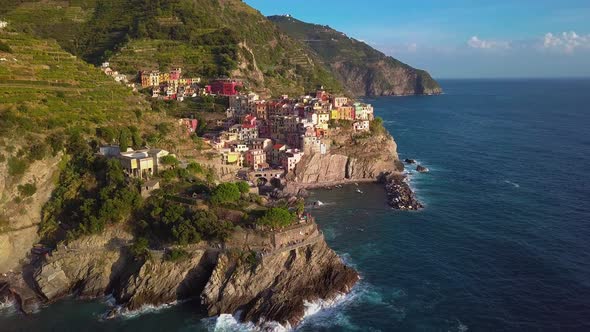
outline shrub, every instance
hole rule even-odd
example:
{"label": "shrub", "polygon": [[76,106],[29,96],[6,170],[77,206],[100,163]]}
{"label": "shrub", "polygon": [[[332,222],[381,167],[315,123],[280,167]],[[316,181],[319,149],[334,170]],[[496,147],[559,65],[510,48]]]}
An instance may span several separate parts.
{"label": "shrub", "polygon": [[131,245],[129,249],[131,254],[136,258],[138,259],[147,258],[150,256],[149,249],[149,242],[146,238],[140,237]]}
{"label": "shrub", "polygon": [[171,155],[167,155],[160,158],[160,162],[164,165],[166,165],[174,167],[180,164],[179,160],[175,157]]}
{"label": "shrub", "polygon": [[372,121],[370,123],[370,131],[375,134],[381,134],[384,130],[383,124],[383,120],[381,117],[377,117]]}
{"label": "shrub", "polygon": [[204,171],[203,167],[198,163],[194,162],[192,162],[187,165],[187,170],[190,172],[194,174],[202,174]]}
{"label": "shrub", "polygon": [[18,185],[18,189],[20,196],[25,197],[29,197],[35,194],[37,189],[35,183],[29,183],[22,185]]}
{"label": "shrub", "polygon": [[53,156],[55,156],[61,151],[64,149],[65,136],[63,133],[59,132],[60,133],[54,133],[49,136],[46,138],[46,142],[48,143],[51,148],[51,153],[52,151]]}
{"label": "shrub", "polygon": [[239,200],[241,196],[240,188],[234,183],[222,183],[215,188],[209,200],[214,204],[218,204],[233,203]]}
{"label": "shrub", "polygon": [[8,53],[12,53],[12,51],[10,47],[10,46],[5,43],[1,41],[0,42],[0,51],[3,52]]}
{"label": "shrub", "polygon": [[166,260],[169,261],[174,262],[183,260],[189,257],[189,253],[183,249],[175,248],[169,251],[168,251],[165,257]]}
{"label": "shrub", "polygon": [[22,175],[27,171],[28,165],[26,161],[18,158],[16,157],[11,157],[8,161],[8,169],[9,175],[13,176],[17,176]]}
{"label": "shrub", "polygon": [[39,143],[37,144],[33,144],[30,148],[29,152],[28,157],[31,161],[40,160],[44,159],[48,152],[48,146],[44,143]]}
{"label": "shrub", "polygon": [[250,189],[250,185],[246,182],[244,181],[240,181],[236,183],[236,184],[238,188],[241,193],[248,193]]}

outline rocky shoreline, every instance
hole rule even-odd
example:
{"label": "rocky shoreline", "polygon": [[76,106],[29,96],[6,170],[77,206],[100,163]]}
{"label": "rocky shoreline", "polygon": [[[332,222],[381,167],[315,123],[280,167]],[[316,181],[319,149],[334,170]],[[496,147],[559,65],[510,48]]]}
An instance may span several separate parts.
{"label": "rocky shoreline", "polygon": [[388,202],[391,207],[398,210],[409,211],[415,211],[423,208],[424,207],[417,199],[415,194],[407,182],[407,177],[401,174],[389,175],[385,180],[385,186]]}
{"label": "rocky shoreline", "polygon": [[[117,307],[104,316],[108,318],[117,317],[119,313],[137,311],[147,306],[157,307],[189,299],[200,298],[200,306],[194,310],[204,310],[210,316],[240,313],[242,321],[258,324],[273,321],[285,326],[295,327],[304,317],[305,303],[322,300],[330,301],[349,292],[359,279],[358,273],[343,263],[336,253],[329,248],[316,224],[310,222],[292,227],[277,234],[262,233],[252,230],[236,234],[230,242],[233,246],[210,244],[187,249],[189,256],[179,261],[169,261],[160,251],[152,251],[149,259],[137,259],[128,251],[130,234],[120,229],[109,230],[105,234],[85,237],[62,246],[27,266],[31,273],[14,273],[7,277],[0,277],[0,299],[7,298],[14,301],[23,313],[30,314],[38,308],[73,294],[80,298],[95,299],[112,295],[116,301]],[[238,242],[246,238],[250,239],[246,247]]]}

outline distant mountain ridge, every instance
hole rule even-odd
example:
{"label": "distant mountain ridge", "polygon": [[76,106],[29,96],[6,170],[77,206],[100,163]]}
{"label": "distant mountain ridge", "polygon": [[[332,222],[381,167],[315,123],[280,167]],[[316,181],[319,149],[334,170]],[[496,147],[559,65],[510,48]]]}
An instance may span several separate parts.
{"label": "distant mountain ridge", "polygon": [[386,55],[363,42],[347,36],[343,33],[326,26],[307,23],[296,19],[288,15],[267,17],[273,22],[286,34],[306,44],[311,52],[315,54],[351,94],[361,96],[407,95],[422,94],[428,95],[439,94],[443,91],[436,81],[432,78],[428,72],[414,68],[391,57]]}

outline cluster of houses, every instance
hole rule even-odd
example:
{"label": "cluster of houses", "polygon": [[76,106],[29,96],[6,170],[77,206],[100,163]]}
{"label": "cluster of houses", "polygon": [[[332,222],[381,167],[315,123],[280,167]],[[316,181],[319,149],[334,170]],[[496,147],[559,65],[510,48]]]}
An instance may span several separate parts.
{"label": "cluster of houses", "polygon": [[139,78],[142,88],[151,88],[153,98],[158,98],[166,100],[175,100],[182,101],[188,97],[195,97],[199,95],[210,95],[233,96],[237,95],[240,89],[243,85],[242,81],[226,78],[221,78],[213,80],[207,85],[201,85],[201,79],[196,77],[190,78],[182,77],[182,68],[175,68],[169,72],[151,71],[140,71]]}
{"label": "cluster of houses", "polygon": [[292,99],[287,96],[274,100],[260,100],[259,96],[253,93],[247,94],[240,94],[230,97],[225,120],[218,123],[225,128],[222,132],[205,135],[205,139],[220,153],[222,164],[249,168],[257,172],[272,169],[281,169],[287,172],[292,171],[305,154],[325,154],[329,152],[331,139],[330,135],[335,126],[343,124],[351,126],[351,130],[358,132],[366,132],[370,130],[370,123],[374,118],[372,105],[355,102],[345,97],[331,95],[321,88],[314,96],[304,96]]}
{"label": "cluster of houses", "polygon": [[126,85],[136,91],[136,88],[134,83],[130,83],[128,78],[127,75],[122,74],[117,71],[115,71],[110,67],[110,63],[108,62],[103,62],[101,66],[101,70],[108,76],[112,77],[115,81]]}

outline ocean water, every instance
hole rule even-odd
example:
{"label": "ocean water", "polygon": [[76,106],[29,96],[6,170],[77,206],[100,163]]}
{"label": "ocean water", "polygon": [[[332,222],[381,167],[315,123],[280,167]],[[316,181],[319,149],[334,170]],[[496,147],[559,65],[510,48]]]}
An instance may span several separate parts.
{"label": "ocean water", "polygon": [[[327,203],[314,211],[331,247],[360,272],[362,279],[351,294],[330,307],[306,318],[299,330],[313,331],[590,331],[590,176],[586,167],[590,165],[590,80],[450,80],[441,82],[446,95],[429,97],[393,97],[369,99],[398,143],[399,157],[416,159],[432,171],[427,174],[411,174],[411,184],[427,208],[418,212],[398,212],[387,207],[382,187],[360,184],[363,194],[357,193],[354,185],[340,189],[315,191],[311,199]],[[240,331],[249,327],[236,324],[230,316],[206,320],[191,302],[137,316],[108,321],[99,319],[108,306],[104,303],[64,300],[27,318],[6,309],[0,309],[0,331]]]}

